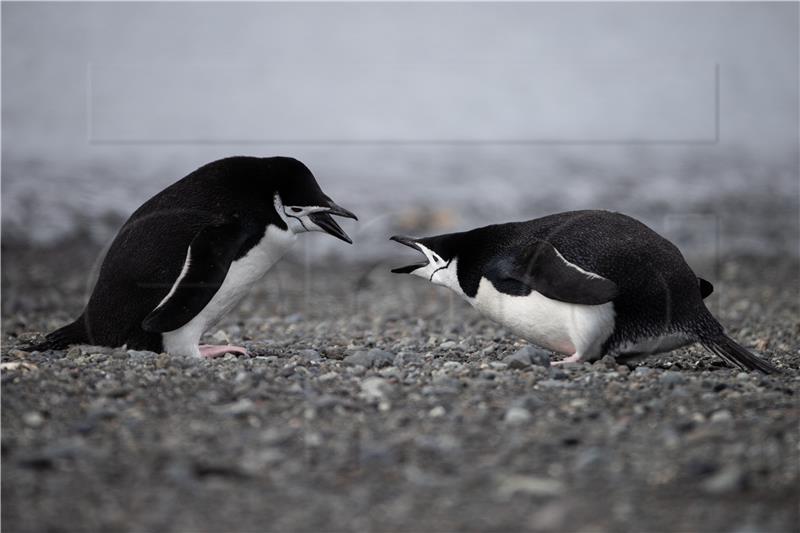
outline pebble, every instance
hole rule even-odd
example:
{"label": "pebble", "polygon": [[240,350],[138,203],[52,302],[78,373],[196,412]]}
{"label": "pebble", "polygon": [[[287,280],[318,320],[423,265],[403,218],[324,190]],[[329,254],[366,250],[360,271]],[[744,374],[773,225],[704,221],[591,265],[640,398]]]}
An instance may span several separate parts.
{"label": "pebble", "polygon": [[128,356],[133,359],[148,359],[156,357],[158,354],[154,353],[156,352],[141,350],[127,350]]}
{"label": "pebble", "polygon": [[531,413],[523,407],[517,406],[513,406],[507,410],[504,417],[504,421],[509,424],[515,425],[516,424],[521,424],[530,420],[532,417]]}
{"label": "pebble", "polygon": [[421,362],[421,355],[415,352],[410,352],[402,351],[395,356],[394,364],[398,366],[404,366]]}
{"label": "pebble", "polygon": [[569,386],[568,382],[562,379],[561,380],[557,379],[548,379],[537,382],[537,386],[547,388],[564,388]]}
{"label": "pebble", "polygon": [[359,351],[344,358],[344,363],[351,365],[359,365],[365,368],[379,368],[392,365],[394,361],[394,354],[390,352],[378,349],[372,349],[368,351]]}
{"label": "pebble", "polygon": [[367,401],[379,401],[384,399],[390,386],[384,378],[373,376],[364,379],[361,383],[361,391],[359,395]]}
{"label": "pebble", "polygon": [[41,413],[37,411],[33,411],[23,414],[23,422],[30,427],[36,428],[41,427],[44,423],[45,419]]}
{"label": "pebble", "polygon": [[518,369],[526,368],[533,365],[546,367],[550,367],[550,355],[547,351],[530,346],[526,346],[518,350],[514,353],[504,358],[503,362],[507,364],[509,368]]}
{"label": "pebble", "polygon": [[499,480],[497,490],[500,495],[507,498],[518,493],[522,493],[535,496],[556,496],[561,494],[565,491],[565,487],[563,483],[557,480],[532,476],[511,475]]}
{"label": "pebble", "polygon": [[444,407],[440,405],[431,409],[428,413],[430,417],[435,418],[441,417],[445,415],[446,411]]}
{"label": "pebble", "polygon": [[243,398],[233,403],[224,405],[217,408],[217,411],[223,414],[237,416],[253,412],[255,407],[254,403],[251,399]]}
{"label": "pebble", "polygon": [[303,360],[308,361],[318,361],[322,359],[321,355],[317,350],[310,349],[299,350],[298,354]]}
{"label": "pebble", "polygon": [[721,470],[709,478],[702,484],[702,487],[707,493],[718,494],[734,491],[741,488],[744,476],[740,467],[735,464],[731,464]]}
{"label": "pebble", "polygon": [[686,382],[686,378],[680,372],[674,371],[665,371],[659,378],[660,383],[669,386],[675,386],[684,384]]}
{"label": "pebble", "polygon": [[728,410],[721,410],[714,412],[711,416],[709,420],[713,423],[724,423],[733,420],[733,414]]}

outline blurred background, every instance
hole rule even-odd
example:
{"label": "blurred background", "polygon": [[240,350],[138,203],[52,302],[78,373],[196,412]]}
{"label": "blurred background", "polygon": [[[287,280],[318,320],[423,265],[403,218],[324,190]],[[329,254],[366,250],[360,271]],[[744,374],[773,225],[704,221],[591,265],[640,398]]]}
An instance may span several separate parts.
{"label": "blurred background", "polygon": [[357,244],[351,248],[319,234],[306,242],[304,254],[332,253],[360,258],[380,258],[391,248],[385,238],[395,231],[416,234],[445,232],[572,209],[603,208],[631,213],[674,240],[689,254],[798,255],[798,3],[639,3],[388,4],[378,3],[2,3],[2,227],[4,244],[52,244],[79,237],[104,245],[138,204],[207,161],[234,154],[295,156],[306,163],[332,198],[361,215],[361,223],[347,227]]}

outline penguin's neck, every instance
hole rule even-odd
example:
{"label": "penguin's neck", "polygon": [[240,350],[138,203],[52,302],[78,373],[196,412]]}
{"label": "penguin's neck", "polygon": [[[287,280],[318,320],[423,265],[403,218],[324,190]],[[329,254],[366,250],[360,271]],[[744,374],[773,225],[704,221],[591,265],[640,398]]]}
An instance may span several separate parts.
{"label": "penguin's neck", "polygon": [[434,272],[430,280],[432,283],[446,287],[450,289],[463,298],[467,299],[469,301],[470,299],[464,292],[460,284],[458,277],[458,258],[454,257],[447,266]]}

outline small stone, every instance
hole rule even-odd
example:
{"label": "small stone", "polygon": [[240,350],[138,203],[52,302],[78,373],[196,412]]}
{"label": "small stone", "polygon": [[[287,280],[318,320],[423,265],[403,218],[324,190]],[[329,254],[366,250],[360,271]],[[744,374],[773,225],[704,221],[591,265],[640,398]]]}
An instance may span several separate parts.
{"label": "small stone", "polygon": [[380,349],[372,349],[368,351],[359,351],[344,358],[344,363],[352,365],[359,365],[365,368],[379,368],[387,366],[391,366],[394,360],[394,354]]}
{"label": "small stone", "polygon": [[343,360],[345,364],[352,365],[356,365],[361,366],[367,368],[372,366],[372,360],[369,356],[369,353],[365,351],[359,351],[355,353],[347,356]]}
{"label": "small stone", "polygon": [[128,350],[127,353],[130,358],[135,359],[148,359],[156,357],[158,355],[154,352],[143,350]]}
{"label": "small stone", "polygon": [[76,359],[82,355],[80,348],[76,346],[72,346],[67,352],[67,357],[72,359]]}
{"label": "small stone", "polygon": [[444,407],[440,405],[431,409],[428,413],[430,417],[435,418],[441,417],[445,415],[446,411]]}
{"label": "small stone", "polygon": [[528,410],[523,407],[517,406],[513,406],[507,410],[504,417],[505,422],[512,425],[521,424],[528,421],[532,418],[531,414]]}
{"label": "small stone", "polygon": [[594,362],[592,365],[595,368],[603,368],[612,369],[616,370],[617,366],[618,366],[616,360],[613,356],[609,355],[605,355],[600,359]]}
{"label": "small stone", "polygon": [[686,382],[686,378],[679,372],[675,371],[665,371],[659,378],[660,383],[671,387],[684,384]]}
{"label": "small stone", "polygon": [[544,350],[538,349],[531,346],[527,346],[518,350],[513,354],[506,357],[502,360],[511,368],[516,369],[522,369],[534,365],[546,367],[550,367],[550,360],[549,353]]}
{"label": "small stone", "polygon": [[562,494],[565,489],[564,484],[557,480],[531,476],[526,476],[512,475],[500,480],[497,489],[499,494],[504,497],[509,497],[518,493],[522,493],[537,496],[556,496]]}
{"label": "small stone", "polygon": [[447,350],[454,348],[458,345],[455,341],[447,341],[439,345],[440,349]]}
{"label": "small stone", "polygon": [[237,416],[247,414],[253,412],[255,406],[252,400],[246,398],[242,398],[236,402],[222,406],[217,408],[217,411],[223,414]]}
{"label": "small stone", "polygon": [[34,411],[24,413],[23,418],[23,422],[27,425],[31,427],[37,428],[43,425],[45,420],[43,416],[40,412]]}
{"label": "small stone", "polygon": [[169,356],[165,353],[164,353],[157,355],[155,364],[157,368],[161,369],[166,368],[169,364],[170,360]]}
{"label": "small stone", "polygon": [[421,362],[421,358],[420,354],[413,352],[408,352],[402,351],[395,357],[394,364],[398,366],[404,366]]}
{"label": "small stone", "polygon": [[318,361],[322,359],[321,355],[318,351],[311,349],[306,349],[298,351],[299,356],[306,361]]}
{"label": "small stone", "polygon": [[13,349],[8,351],[8,355],[19,359],[26,358],[30,355],[30,352],[25,351],[17,349]]}
{"label": "small stone", "polygon": [[633,375],[637,377],[645,377],[653,374],[654,372],[653,368],[641,366],[640,367],[636,367],[634,371],[633,370]]}
{"label": "small stone", "polygon": [[725,423],[733,420],[733,414],[728,410],[720,410],[715,412],[711,415],[710,420],[713,423]]}
{"label": "small stone", "polygon": [[213,334],[212,338],[222,344],[230,344],[230,340],[227,334],[224,330],[219,330]]}
{"label": "small stone", "polygon": [[386,396],[389,386],[385,379],[377,376],[373,376],[365,379],[361,382],[361,391],[359,395],[366,400],[371,402],[383,400]]}
{"label": "small stone", "polygon": [[455,370],[459,370],[463,368],[463,364],[459,362],[453,361],[446,361],[442,366],[443,369],[454,371]]}
{"label": "small stone", "polygon": [[334,372],[328,372],[324,374],[323,374],[318,378],[320,382],[327,382],[335,380],[338,376],[338,374]]}
{"label": "small stone", "polygon": [[535,385],[545,388],[562,388],[568,386],[568,382],[564,380],[551,379],[544,380],[540,381]]}
{"label": "small stone", "polygon": [[709,478],[702,484],[702,488],[707,492],[714,494],[719,494],[733,491],[741,488],[743,480],[743,474],[741,468],[737,465],[730,465]]}
{"label": "small stone", "polygon": [[15,362],[6,362],[0,363],[0,371],[6,372],[9,371],[30,371],[39,369],[37,366],[31,363],[25,362],[13,361]]}
{"label": "small stone", "polygon": [[757,351],[762,352],[766,350],[768,348],[769,344],[769,339],[767,338],[760,338],[755,341],[754,345],[754,349]]}
{"label": "small stone", "polygon": [[371,356],[373,362],[372,367],[378,368],[387,366],[391,366],[394,360],[395,356],[392,352],[381,350],[376,348],[369,351],[368,354],[370,358]]}

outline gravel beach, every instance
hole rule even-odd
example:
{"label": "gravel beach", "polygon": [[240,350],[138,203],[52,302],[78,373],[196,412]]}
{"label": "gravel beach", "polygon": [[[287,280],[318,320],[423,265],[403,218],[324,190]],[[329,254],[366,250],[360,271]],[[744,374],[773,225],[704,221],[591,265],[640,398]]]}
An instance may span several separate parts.
{"label": "gravel beach", "polygon": [[209,334],[208,343],[244,343],[251,355],[206,361],[118,349],[82,347],[44,353],[21,351],[20,346],[76,316],[84,303],[98,251],[67,243],[51,248],[6,247],[2,255],[2,527],[9,532],[136,531],[616,531],[789,532],[798,530],[800,318],[797,259],[740,257],[692,260],[716,285],[708,304],[736,340],[762,353],[785,372],[777,376],[740,373],[696,346],[652,358],[632,369],[609,360],[552,369],[541,354],[446,292],[413,277],[390,275],[387,264],[304,263],[292,257],[280,263],[234,313]]}

